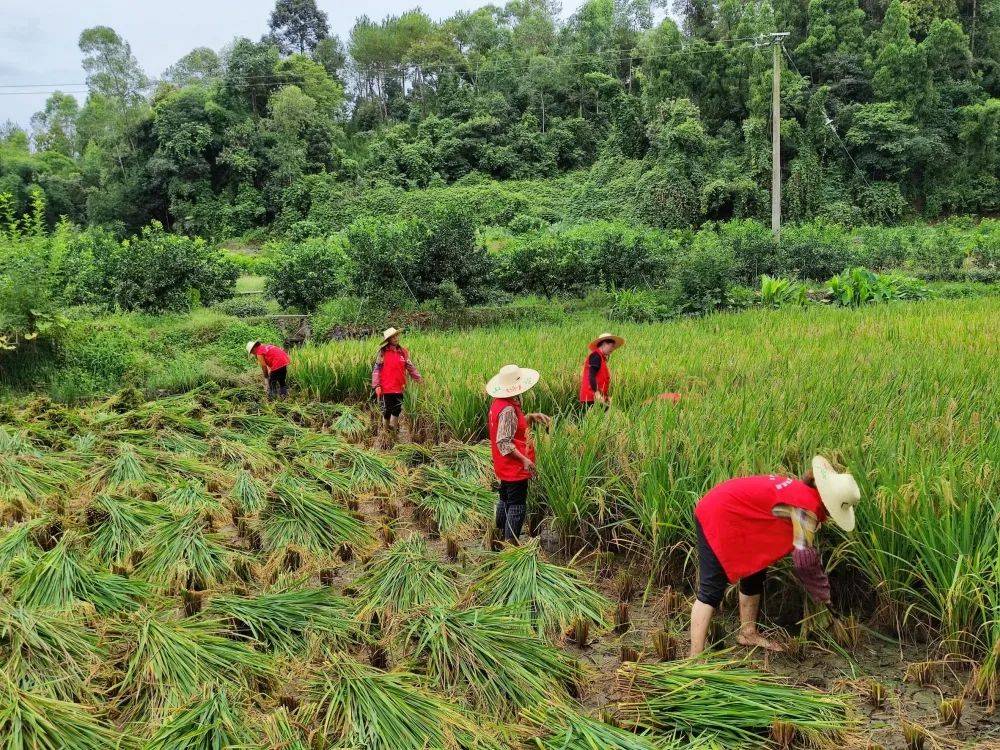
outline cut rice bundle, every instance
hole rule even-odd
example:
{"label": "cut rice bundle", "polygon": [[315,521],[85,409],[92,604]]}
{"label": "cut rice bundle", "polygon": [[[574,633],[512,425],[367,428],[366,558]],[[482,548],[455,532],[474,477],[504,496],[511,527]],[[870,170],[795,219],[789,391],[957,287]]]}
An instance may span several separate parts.
{"label": "cut rice bundle", "polygon": [[471,528],[481,527],[492,520],[495,501],[495,495],[480,483],[459,477],[448,470],[434,465],[428,465],[421,468],[414,484],[417,493],[414,502],[432,516],[439,533],[451,534]]}
{"label": "cut rice bundle", "polygon": [[311,482],[284,473],[275,480],[269,497],[260,513],[261,526],[260,531],[265,545],[269,550],[278,551],[290,546],[302,547],[316,554],[334,553],[343,544],[362,546],[369,544],[373,541],[368,528],[345,508],[327,498],[321,489]]}
{"label": "cut rice bundle", "polygon": [[205,521],[198,513],[188,513],[159,523],[152,531],[148,543],[141,548],[142,558],[136,568],[136,573],[146,581],[174,592],[185,588],[199,590],[219,585],[235,574],[235,564],[239,553],[227,546],[224,538],[208,529]]}
{"label": "cut rice bundle", "polygon": [[361,594],[359,616],[365,622],[375,613],[385,622],[397,613],[405,613],[422,606],[447,604],[453,602],[457,595],[456,584],[443,566],[429,557],[426,543],[418,536],[414,535],[397,541],[382,555],[375,560],[356,583]]}
{"label": "cut rice bundle", "polygon": [[589,586],[578,571],[547,562],[541,556],[538,540],[535,539],[521,546],[512,546],[487,558],[477,573],[471,591],[473,598],[480,604],[510,605],[520,607],[524,616],[535,622],[538,632],[554,633],[567,628],[578,620],[586,620],[601,627],[606,626],[605,613],[611,609],[611,601]]}

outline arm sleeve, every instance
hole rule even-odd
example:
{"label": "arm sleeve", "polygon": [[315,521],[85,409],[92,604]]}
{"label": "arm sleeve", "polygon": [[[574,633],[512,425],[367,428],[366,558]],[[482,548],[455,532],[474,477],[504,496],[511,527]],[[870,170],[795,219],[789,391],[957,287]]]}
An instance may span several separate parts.
{"label": "arm sleeve", "polygon": [[588,378],[590,389],[596,393],[598,389],[597,382],[597,375],[601,368],[601,357],[596,351],[588,357]]}
{"label": "arm sleeve", "polygon": [[382,363],[382,356],[380,352],[376,358],[373,367],[371,384],[373,389],[380,387],[380,379]]}
{"label": "arm sleeve", "polygon": [[514,407],[508,406],[501,411],[498,420],[498,424],[496,438],[497,447],[500,453],[505,456],[510,454],[514,449],[513,439],[517,428],[517,419]]}
{"label": "arm sleeve", "polygon": [[407,356],[406,363],[406,369],[409,376],[415,380],[420,380],[421,376],[415,365],[413,363],[411,359]]}

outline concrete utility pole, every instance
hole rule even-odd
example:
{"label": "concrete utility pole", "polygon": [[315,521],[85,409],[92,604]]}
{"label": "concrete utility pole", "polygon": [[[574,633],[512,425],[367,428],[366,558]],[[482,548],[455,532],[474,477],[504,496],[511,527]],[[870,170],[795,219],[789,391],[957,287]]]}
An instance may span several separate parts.
{"label": "concrete utility pole", "polygon": [[780,237],[781,221],[781,171],[780,148],[780,109],[781,51],[783,39],[788,36],[789,32],[775,32],[770,35],[770,42],[773,54],[772,91],[772,170],[771,225],[773,234],[776,240]]}

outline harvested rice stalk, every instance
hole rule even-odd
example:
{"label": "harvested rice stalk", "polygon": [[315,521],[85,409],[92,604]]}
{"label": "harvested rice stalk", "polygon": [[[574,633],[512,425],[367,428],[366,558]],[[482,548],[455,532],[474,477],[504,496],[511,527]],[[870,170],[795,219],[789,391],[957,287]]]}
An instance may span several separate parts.
{"label": "harvested rice stalk", "polygon": [[273,551],[283,549],[291,545],[300,546],[316,554],[332,553],[338,550],[341,544],[346,543],[357,546],[365,546],[371,544],[373,540],[367,527],[342,506],[330,500],[324,492],[313,483],[284,473],[275,480],[270,494],[260,514],[260,531],[266,548]]}
{"label": "harvested rice stalk", "polygon": [[160,497],[160,501],[166,505],[175,513],[205,513],[217,516],[222,514],[226,510],[218,498],[212,496],[203,482],[196,480],[187,480],[163,493]]}
{"label": "harvested rice stalk", "polygon": [[21,558],[31,560],[37,558],[41,551],[34,542],[34,536],[38,530],[50,524],[52,520],[50,516],[44,516],[21,522],[11,528],[4,530],[0,533],[0,573],[5,572],[14,560]]}
{"label": "harvested rice stalk", "polygon": [[501,718],[509,718],[518,711],[546,700],[568,699],[565,687],[578,677],[578,666],[569,655],[535,636],[530,623],[518,608],[506,607],[433,606],[410,613],[397,635],[404,652],[425,666],[426,672],[433,682],[447,693],[461,695],[476,709]]}
{"label": "harvested rice stalk", "polygon": [[358,636],[351,602],[325,589],[294,588],[289,590],[261,594],[252,597],[229,595],[212,596],[206,614],[228,619],[235,623],[237,632],[268,646],[292,654],[303,647],[308,634],[313,633],[326,639],[335,647],[344,648]]}
{"label": "harvested rice stalk", "polygon": [[277,748],[284,750],[310,750],[309,744],[302,728],[295,723],[286,707],[281,706],[273,712],[264,716],[259,722],[263,731],[268,747]]}
{"label": "harvested rice stalk", "polygon": [[242,513],[249,515],[259,512],[263,507],[266,501],[267,489],[266,485],[245,469],[239,469],[236,473],[235,479],[230,494],[231,498]]}
{"label": "harvested rice stalk", "polygon": [[455,441],[434,445],[431,452],[433,459],[448,469],[456,476],[461,479],[480,484],[488,488],[493,482],[492,462],[488,443],[469,444]]}
{"label": "harvested rice stalk", "polygon": [[189,750],[218,748],[259,747],[259,739],[247,724],[246,717],[233,706],[224,688],[212,686],[173,711],[158,728],[151,739],[143,746],[144,750]]}
{"label": "harvested rice stalk", "polygon": [[587,618],[600,627],[608,625],[604,614],[611,608],[611,602],[601,594],[588,586],[580,573],[573,569],[546,562],[540,554],[538,539],[520,546],[510,547],[487,558],[476,574],[470,593],[479,604],[519,605],[526,616],[533,619],[539,632],[553,633],[563,631],[578,618]]}
{"label": "harvested rice stalk", "polygon": [[469,718],[455,705],[427,690],[418,676],[405,672],[384,672],[340,654],[333,654],[321,668],[311,687],[312,704],[306,712],[306,716],[313,718],[321,733],[342,746],[379,750],[425,750],[429,748],[456,750],[460,747],[495,747],[475,721]]}
{"label": "harvested rice stalk", "polygon": [[124,565],[133,552],[145,542],[151,529],[166,518],[165,510],[157,504],[140,500],[101,495],[91,502],[86,511],[87,525],[91,530],[88,539],[90,543],[90,556],[106,565]]}
{"label": "harvested rice stalk", "polygon": [[748,743],[759,743],[776,721],[788,723],[809,742],[833,741],[850,727],[847,696],[793,686],[780,677],[747,668],[737,661],[713,661],[702,659],[649,664],[626,664],[618,672],[623,681],[634,693],[637,699],[621,707],[635,725],[653,731],[670,733],[679,732],[693,736],[711,736],[727,747]]}
{"label": "harvested rice stalk", "polygon": [[216,586],[222,583],[228,578],[236,575],[235,564],[238,553],[227,547],[223,537],[208,530],[206,522],[198,513],[189,513],[160,522],[152,531],[148,542],[141,549],[142,558],[136,568],[136,574],[151,583],[175,592],[184,588],[198,590]]}
{"label": "harvested rice stalk", "polygon": [[105,655],[95,632],[79,609],[28,608],[0,598],[0,669],[22,689],[61,700],[78,701],[93,696],[88,682]]}
{"label": "harvested rice stalk", "polygon": [[235,688],[246,688],[256,679],[268,678],[271,671],[271,660],[267,655],[254,651],[244,643],[229,637],[222,620],[190,618],[177,619],[171,612],[156,612],[141,610],[127,620],[113,624],[109,632],[114,665],[122,677],[114,686],[125,718],[150,717],[156,719],[199,695],[205,685],[217,684]]}
{"label": "harvested rice stalk", "polygon": [[524,711],[523,715],[533,728],[526,733],[528,746],[540,750],[688,750],[693,746],[688,742],[665,740],[659,737],[653,739],[580,714],[562,705],[543,701]]}
{"label": "harvested rice stalk", "polygon": [[0,670],[0,736],[5,750],[104,750],[121,746],[122,739],[116,730],[100,723],[88,707],[39,694],[20,687],[4,670]]}
{"label": "harvested rice stalk", "polygon": [[420,470],[414,483],[417,495],[413,498],[416,505],[430,514],[436,524],[438,533],[449,534],[482,526],[492,520],[496,496],[485,487],[473,481],[461,478],[449,471],[433,465],[426,465]]}
{"label": "harvested rice stalk", "polygon": [[414,535],[397,541],[382,555],[376,559],[356,582],[360,595],[359,618],[365,623],[375,613],[384,621],[399,613],[406,613],[425,605],[439,605],[451,603],[457,597],[457,590],[454,582],[444,567],[429,557],[426,543],[419,537]]}

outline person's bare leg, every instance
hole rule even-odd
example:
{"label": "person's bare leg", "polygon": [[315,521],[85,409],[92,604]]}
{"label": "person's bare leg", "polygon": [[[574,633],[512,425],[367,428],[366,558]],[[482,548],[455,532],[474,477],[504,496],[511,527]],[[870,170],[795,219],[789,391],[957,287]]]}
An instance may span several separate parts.
{"label": "person's bare leg", "polygon": [[782,647],[777,643],[766,638],[758,631],[757,618],[759,612],[761,595],[749,596],[740,593],[739,597],[740,617],[740,629],[737,639],[738,643],[748,646],[758,646],[773,651],[781,651]]}
{"label": "person's bare leg", "polygon": [[694,657],[702,653],[705,649],[709,626],[715,611],[713,607],[696,599],[692,607],[690,627],[690,637],[691,645],[690,656]]}

